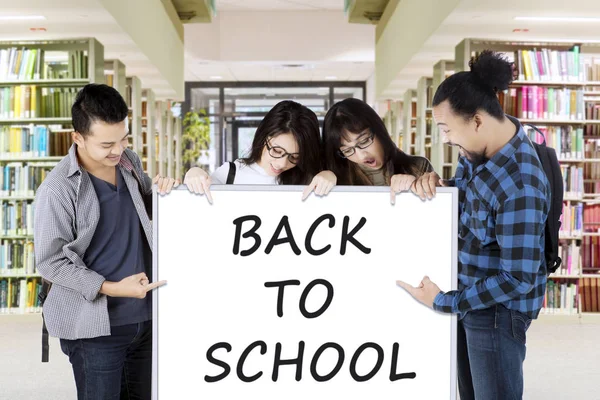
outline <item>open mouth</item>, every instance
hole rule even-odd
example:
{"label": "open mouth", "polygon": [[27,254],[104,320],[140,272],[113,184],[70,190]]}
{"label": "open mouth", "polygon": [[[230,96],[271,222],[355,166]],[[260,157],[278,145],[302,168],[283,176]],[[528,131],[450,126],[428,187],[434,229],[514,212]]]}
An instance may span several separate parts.
{"label": "open mouth", "polygon": [[371,168],[376,168],[377,164],[376,160],[373,158],[369,158],[365,160],[364,159],[363,164]]}

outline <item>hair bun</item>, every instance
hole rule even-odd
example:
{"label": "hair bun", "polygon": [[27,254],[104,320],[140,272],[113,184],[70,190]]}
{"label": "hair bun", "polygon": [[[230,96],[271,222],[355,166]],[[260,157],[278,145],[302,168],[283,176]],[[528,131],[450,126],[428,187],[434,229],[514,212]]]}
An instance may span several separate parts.
{"label": "hair bun", "polygon": [[471,59],[469,65],[471,72],[477,79],[479,83],[492,89],[496,92],[506,90],[513,81],[513,64],[501,55],[490,50],[484,50],[477,56]]}

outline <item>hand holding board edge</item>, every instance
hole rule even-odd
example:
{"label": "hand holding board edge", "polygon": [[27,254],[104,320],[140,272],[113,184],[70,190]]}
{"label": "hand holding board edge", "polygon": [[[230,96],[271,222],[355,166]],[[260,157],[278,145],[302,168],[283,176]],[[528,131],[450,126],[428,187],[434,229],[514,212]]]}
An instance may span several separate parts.
{"label": "hand holding board edge", "polygon": [[423,201],[427,199],[431,200],[436,194],[436,187],[447,187],[447,182],[441,178],[436,172],[429,172],[431,173],[426,173],[421,176],[414,181],[411,187],[411,191],[423,200]]}

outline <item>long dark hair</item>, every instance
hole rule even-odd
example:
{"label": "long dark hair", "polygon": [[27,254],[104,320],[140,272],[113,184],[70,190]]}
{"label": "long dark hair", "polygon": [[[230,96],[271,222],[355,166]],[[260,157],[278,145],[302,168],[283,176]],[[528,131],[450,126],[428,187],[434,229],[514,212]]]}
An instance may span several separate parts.
{"label": "long dark hair", "polygon": [[316,114],[305,106],[293,101],[286,100],[278,103],[268,112],[257,128],[252,144],[250,155],[240,160],[247,165],[258,162],[261,158],[265,146],[268,139],[282,134],[291,133],[297,142],[299,149],[299,160],[296,166],[280,174],[278,180],[280,184],[293,185],[304,185],[309,184],[313,177],[321,171],[321,153],[319,123]]}
{"label": "long dark hair", "polygon": [[324,121],[323,134],[325,161],[325,168],[333,172],[336,176],[340,185],[371,185],[369,181],[356,164],[345,158],[338,156],[342,138],[348,139],[347,132],[359,134],[369,129],[381,143],[384,153],[384,166],[388,182],[393,174],[407,174],[418,176],[422,174],[422,168],[418,166],[424,162],[402,152],[395,144],[391,138],[381,118],[369,105],[359,99],[348,98],[333,105],[327,113]]}
{"label": "long dark hair", "polygon": [[484,50],[476,57],[470,60],[469,64],[470,70],[456,73],[444,80],[435,93],[432,106],[436,106],[448,99],[452,111],[466,120],[470,120],[479,110],[483,110],[501,122],[505,115],[497,96],[498,92],[508,88],[514,77],[513,64],[500,55],[489,50]]}

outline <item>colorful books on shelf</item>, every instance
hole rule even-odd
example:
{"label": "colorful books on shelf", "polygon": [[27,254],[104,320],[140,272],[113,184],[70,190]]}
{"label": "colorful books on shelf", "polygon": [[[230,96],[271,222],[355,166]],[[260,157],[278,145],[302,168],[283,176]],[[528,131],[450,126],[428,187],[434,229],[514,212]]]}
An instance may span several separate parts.
{"label": "colorful books on shelf", "polygon": [[0,49],[0,81],[34,80],[41,79],[88,79],[88,57],[84,51],[80,50],[61,51],[53,52],[58,56],[50,62],[45,60],[45,50],[37,48],[13,47],[5,49]]}
{"label": "colorful books on shelf", "polygon": [[51,126],[29,124],[24,126],[4,126],[0,127],[0,158],[36,157],[63,156],[67,154],[68,150],[72,143],[71,129],[65,129],[60,125],[49,125]]}
{"label": "colorful books on shelf", "polygon": [[583,167],[572,166],[566,165],[561,165],[561,170],[563,179],[564,195],[565,200],[574,199],[582,199],[584,192],[584,172]]}
{"label": "colorful books on shelf", "polygon": [[575,205],[569,205],[564,202],[561,218],[561,225],[559,233],[560,237],[564,238],[577,237],[582,236],[583,230],[583,202]]}
{"label": "colorful books on shelf", "polygon": [[5,276],[31,275],[36,273],[34,258],[34,243],[30,240],[2,240],[0,247],[0,277]]}
{"label": "colorful books on shelf", "polygon": [[584,95],[583,89],[577,89],[559,88],[536,86],[523,86],[521,87],[512,87],[500,94],[499,99],[504,108],[507,113],[522,119],[562,120],[572,120],[574,121],[583,120],[585,116]]}
{"label": "colorful books on shelf", "polygon": [[4,279],[0,277],[0,314],[26,313],[41,312],[38,296],[41,290],[41,278],[24,279]]}
{"label": "colorful books on shelf", "polygon": [[54,165],[40,165],[21,163],[8,163],[3,167],[0,176],[0,196],[5,197],[34,196],[37,189],[48,174],[53,169]]}
{"label": "colorful books on shelf", "polygon": [[561,265],[557,271],[551,275],[554,277],[563,277],[567,276],[569,277],[578,276],[580,272],[581,264],[581,247],[573,241],[569,243],[563,243],[559,248],[559,255],[562,261]]}
{"label": "colorful books on shelf", "polygon": [[545,138],[547,146],[554,148],[558,158],[564,160],[583,159],[584,155],[584,132],[583,128],[575,128],[572,126],[536,126],[543,133],[541,134],[528,126],[524,126],[526,131],[531,140],[537,143],[542,143]]}
{"label": "colorful books on shelf", "polygon": [[5,236],[20,236],[33,235],[34,209],[32,202],[25,200],[19,201],[2,201],[0,204],[0,235]]}
{"label": "colorful books on shelf", "polygon": [[558,282],[548,279],[542,312],[548,314],[565,314],[569,315],[578,313],[578,283],[572,282]]}
{"label": "colorful books on shelf", "polygon": [[585,80],[584,58],[580,56],[580,47],[575,45],[571,51],[563,51],[547,49],[519,50],[515,51],[513,55],[514,63],[519,75],[518,78],[522,81],[534,81],[581,82]]}

